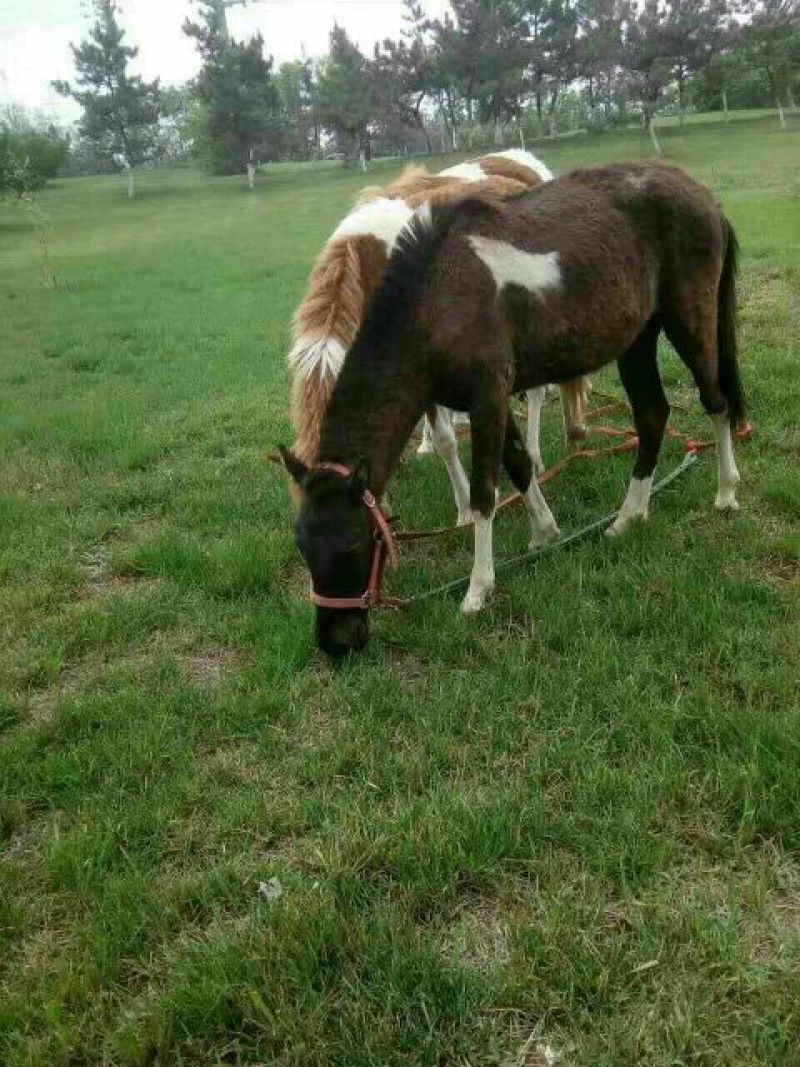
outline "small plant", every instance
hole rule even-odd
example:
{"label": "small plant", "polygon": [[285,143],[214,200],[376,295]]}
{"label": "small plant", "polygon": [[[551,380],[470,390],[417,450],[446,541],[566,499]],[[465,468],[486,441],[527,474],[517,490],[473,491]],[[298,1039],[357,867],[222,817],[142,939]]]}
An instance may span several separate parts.
{"label": "small plant", "polygon": [[12,155],[7,161],[7,168],[4,175],[4,187],[14,193],[18,200],[22,202],[29,217],[36,236],[40,251],[40,271],[44,288],[51,289],[58,288],[58,279],[50,252],[48,240],[48,220],[37,199],[35,193],[39,183],[27,157],[23,159]]}

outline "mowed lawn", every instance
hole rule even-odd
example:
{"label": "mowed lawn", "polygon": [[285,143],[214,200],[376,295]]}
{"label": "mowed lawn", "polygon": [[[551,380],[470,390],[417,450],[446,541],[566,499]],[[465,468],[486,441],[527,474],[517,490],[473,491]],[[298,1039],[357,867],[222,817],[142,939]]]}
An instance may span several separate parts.
{"label": "mowed lawn", "polygon": [[[119,177],[59,181],[40,196],[59,289],[43,288],[40,247],[21,206],[0,206],[0,1062],[8,1067],[92,1064],[543,1065],[547,1045],[568,1065],[800,1063],[800,121],[783,133],[772,116],[662,130],[666,155],[712,185],[741,236],[741,363],[756,435],[737,450],[742,482],[738,515],[715,513],[713,453],[653,501],[650,520],[614,543],[594,537],[499,578],[492,604],[480,617],[462,618],[455,596],[430,601],[405,614],[378,613],[367,653],[337,670],[316,655],[284,478],[265,454],[289,436],[285,363],[289,322],[316,252],[364,180],[339,166],[267,168],[255,192],[190,171],[145,174],[132,204]],[[563,530],[574,530],[621,503],[631,458],[572,465],[546,492]],[[411,458],[397,475],[393,504],[411,526],[451,521],[454,509],[440,460]],[[407,549],[391,589],[413,594],[469,571],[471,540],[461,537]],[[645,155],[649,144],[634,132],[536,146],[553,169]],[[682,365],[667,351],[662,365],[678,428],[705,438],[710,431]],[[498,519],[497,557],[521,550],[527,521],[515,511]],[[556,403],[545,412],[546,459],[564,450]],[[659,463],[662,475],[680,462],[682,446],[669,441]],[[372,182],[398,174],[395,163],[375,165]],[[604,373],[598,388],[619,395],[616,372]]]}

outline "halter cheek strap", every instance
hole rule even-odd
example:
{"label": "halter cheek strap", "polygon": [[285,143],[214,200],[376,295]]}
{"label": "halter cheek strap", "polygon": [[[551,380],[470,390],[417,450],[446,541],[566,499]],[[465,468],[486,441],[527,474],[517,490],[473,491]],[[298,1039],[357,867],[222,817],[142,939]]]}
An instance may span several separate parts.
{"label": "halter cheek strap", "polygon": [[[369,489],[364,489],[361,499],[367,509],[370,522],[373,529],[375,543],[367,588],[359,597],[327,597],[317,593],[311,584],[310,599],[317,606],[334,609],[357,609],[366,610],[382,602],[390,603],[390,598],[381,597],[381,583],[383,568],[387,558],[392,566],[396,568],[398,561],[397,547],[388,522],[380,506]],[[316,470],[326,470],[345,478],[352,478],[353,470],[344,465],[336,463],[325,463],[317,465]]]}

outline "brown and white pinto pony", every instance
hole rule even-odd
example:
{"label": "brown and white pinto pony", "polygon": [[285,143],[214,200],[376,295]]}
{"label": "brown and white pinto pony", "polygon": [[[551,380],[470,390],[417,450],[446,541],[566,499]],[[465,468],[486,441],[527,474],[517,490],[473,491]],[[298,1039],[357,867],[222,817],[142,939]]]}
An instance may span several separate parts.
{"label": "brown and white pinto pony", "polygon": [[[310,569],[314,592],[322,598],[354,598],[366,589],[375,543],[374,526],[363,504],[365,488],[379,499],[422,412],[434,403],[470,413],[472,440],[470,498],[475,530],[475,559],[463,611],[479,611],[494,584],[492,531],[501,462],[524,499],[532,524],[532,543],[539,544],[559,534],[508,405],[514,392],[591,373],[615,359],[633,412],[639,445],[627,495],[609,533],[621,534],[634,519],[646,519],[654,469],[670,411],[657,367],[657,341],[662,329],[690,371],[715,428],[718,457],[718,509],[736,509],[737,472],[730,429],[744,418],[744,401],[737,364],[735,318],[736,237],[708,190],[682,171],[664,164],[623,164],[575,171],[498,207],[472,200],[444,209],[423,209],[402,235],[383,282],[344,365],[327,408],[318,451],[310,468],[284,449],[284,461],[304,496],[296,526],[299,547]],[[367,610],[317,607],[317,642],[334,656],[362,646],[368,637]]]}
{"label": "brown and white pinto pony", "polygon": [[[291,380],[291,413],[296,435],[294,451],[306,463],[316,456],[325,409],[348,348],[352,345],[370,300],[379,285],[400,234],[420,205],[449,205],[466,196],[475,196],[495,204],[517,195],[542,182],[552,180],[552,173],[531,153],[513,149],[450,167],[437,175],[430,175],[421,167],[413,166],[386,188],[375,186],[362,191],[355,209],[342,220],[316,261],[307,291],[295,315],[293,325],[293,343],[288,358]],[[452,482],[460,523],[470,522],[468,480],[460,461],[452,421],[448,410],[433,408],[425,419],[421,451],[437,451],[445,461]],[[584,435],[585,382],[580,381],[562,386],[562,403],[568,440],[573,441]],[[528,391],[528,422],[527,445],[537,471],[543,468],[539,439],[540,417],[545,395],[544,387]]]}

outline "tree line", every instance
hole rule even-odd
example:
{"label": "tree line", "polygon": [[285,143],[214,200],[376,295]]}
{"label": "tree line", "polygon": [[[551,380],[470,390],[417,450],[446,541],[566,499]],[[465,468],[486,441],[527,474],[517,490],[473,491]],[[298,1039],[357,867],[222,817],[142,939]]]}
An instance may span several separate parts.
{"label": "tree line", "polygon": [[[198,76],[184,86],[166,88],[129,72],[138,50],[125,42],[116,0],[94,0],[94,22],[86,39],[73,47],[76,83],[55,82],[56,89],[81,104],[82,118],[69,149],[69,165],[77,172],[123,166],[129,172],[131,196],[135,168],[154,160],[200,159],[215,173],[247,173],[252,183],[258,163],[284,159],[310,160],[332,155],[367,166],[371,155],[483,148],[581,128],[599,130],[640,121],[659,149],[653,118],[666,110],[683,117],[690,109],[727,111],[733,107],[775,106],[781,125],[800,92],[800,0],[451,0],[451,13],[440,19],[429,18],[423,0],[404,0],[403,28],[397,40],[385,39],[366,55],[339,25],[331,31],[328,54],[318,59],[302,57],[276,67],[260,34],[238,41],[229,34],[227,9],[246,0],[198,0],[182,29],[193,40],[202,62]],[[0,131],[0,175],[2,171],[3,135]]]}

